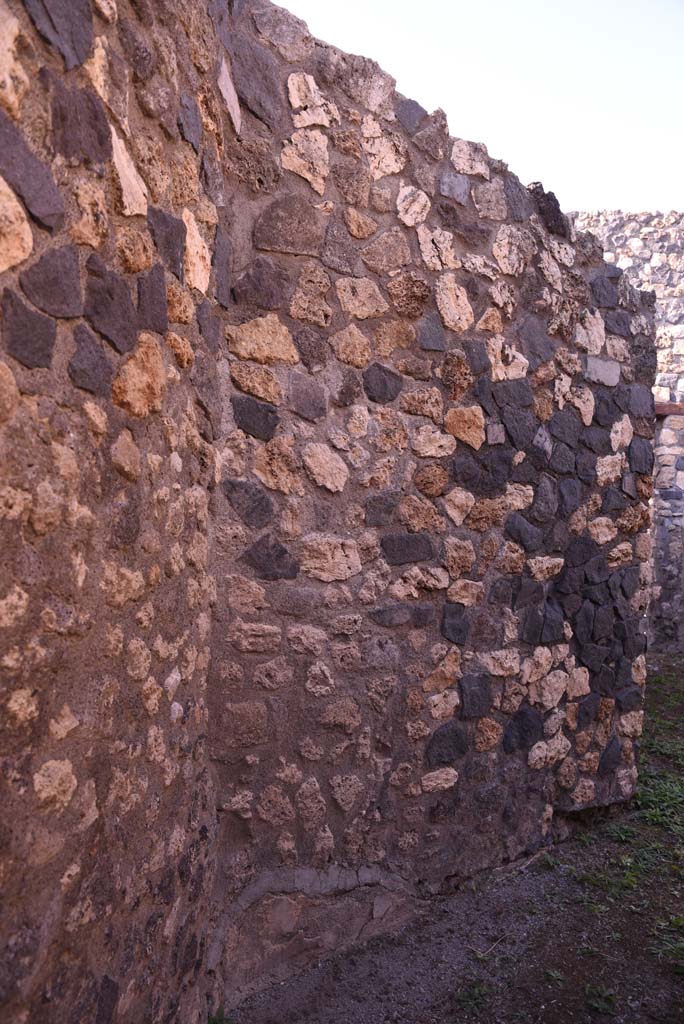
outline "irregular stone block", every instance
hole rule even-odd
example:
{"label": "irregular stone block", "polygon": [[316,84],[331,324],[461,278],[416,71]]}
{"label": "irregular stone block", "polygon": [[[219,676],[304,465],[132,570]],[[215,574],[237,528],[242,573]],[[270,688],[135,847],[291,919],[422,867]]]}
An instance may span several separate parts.
{"label": "irregular stone block", "polygon": [[0,109],[0,174],[23,201],[32,217],[39,223],[50,230],[58,230],[63,226],[65,210],[63,199],[54,181],[50,171],[30,150],[19,131],[4,112]]}
{"label": "irregular stone block", "polygon": [[65,246],[60,248],[47,250],[37,263],[21,273],[19,279],[23,291],[35,306],[52,316],[67,318],[81,316],[83,309],[78,252],[74,246]]}
{"label": "irregular stone block", "polygon": [[51,366],[56,337],[56,326],[53,320],[29,309],[12,290],[5,288],[2,297],[2,335],[8,353],[29,369]]}

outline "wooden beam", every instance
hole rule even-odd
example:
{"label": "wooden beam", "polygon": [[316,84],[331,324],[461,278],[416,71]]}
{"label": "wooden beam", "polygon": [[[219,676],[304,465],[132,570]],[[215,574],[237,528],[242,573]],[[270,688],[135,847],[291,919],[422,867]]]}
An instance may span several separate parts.
{"label": "wooden beam", "polygon": [[664,417],[672,415],[684,415],[684,402],[655,402],[655,413],[656,417]]}

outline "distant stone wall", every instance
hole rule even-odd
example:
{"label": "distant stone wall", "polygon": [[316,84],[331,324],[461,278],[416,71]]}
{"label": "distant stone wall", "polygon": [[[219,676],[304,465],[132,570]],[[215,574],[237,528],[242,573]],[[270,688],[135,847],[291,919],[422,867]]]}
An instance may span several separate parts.
{"label": "distant stone wall", "polygon": [[420,900],[479,872],[536,850],[567,830],[568,815],[631,796],[645,671],[642,620],[647,595],[653,422],[652,306],[573,228],[541,185],[525,189],[483,146],[449,138],[445,118],[401,97],[376,65],[313,40],[302,23],[265,2],[202,0],[0,0],[0,515],[0,629],[2,773],[0,1007],[11,1024],[204,1022],[213,1010],[327,952],[404,923]]}
{"label": "distant stone wall", "polygon": [[622,269],[635,287],[653,290],[656,296],[656,322],[657,370],[654,394],[658,415],[655,453],[656,457],[654,508],[655,568],[656,588],[651,606],[651,620],[654,644],[659,648],[684,652],[684,213],[633,213],[614,212],[579,214],[577,226],[594,232],[606,248],[605,259]]}

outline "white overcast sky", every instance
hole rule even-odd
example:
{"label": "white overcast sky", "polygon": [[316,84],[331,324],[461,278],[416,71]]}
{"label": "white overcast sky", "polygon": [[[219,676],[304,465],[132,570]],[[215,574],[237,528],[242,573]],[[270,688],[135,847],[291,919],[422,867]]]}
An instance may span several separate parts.
{"label": "white overcast sky", "polygon": [[346,51],[371,57],[396,79],[399,91],[431,110],[441,106],[447,113],[451,135],[486,143],[491,155],[504,160],[525,184],[538,180],[556,193],[564,210],[620,209],[632,211],[684,209],[684,0],[410,0],[280,0],[281,4],[306,21],[315,36]]}

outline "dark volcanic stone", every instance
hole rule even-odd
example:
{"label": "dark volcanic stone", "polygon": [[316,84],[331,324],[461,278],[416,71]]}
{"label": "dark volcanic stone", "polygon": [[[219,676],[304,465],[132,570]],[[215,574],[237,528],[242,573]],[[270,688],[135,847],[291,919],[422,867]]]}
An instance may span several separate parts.
{"label": "dark volcanic stone", "polygon": [[654,459],[652,443],[647,440],[639,437],[635,437],[630,444],[628,450],[629,465],[632,472],[640,474],[649,474],[652,472]]}
{"label": "dark volcanic stone", "polygon": [[312,422],[324,418],[327,412],[327,395],[325,389],[307,376],[293,373],[290,380],[289,399],[290,408],[303,418]]}
{"label": "dark volcanic stone", "polygon": [[222,325],[220,319],[213,313],[213,305],[208,299],[204,299],[197,309],[197,319],[201,334],[210,351],[215,355],[219,352],[221,346],[222,336]]}
{"label": "dark volcanic stone", "polygon": [[363,386],[366,394],[370,400],[379,404],[387,404],[395,400],[403,388],[403,378],[397,373],[374,361],[363,373]]}
{"label": "dark volcanic stone", "polygon": [[134,348],[137,338],[137,314],[133,305],[128,284],[124,278],[112,271],[108,270],[100,258],[94,254],[89,257],[86,266],[88,273],[86,283],[85,316],[96,331],[104,336],[119,353],[126,353]]}
{"label": "dark volcanic stone", "polygon": [[397,532],[384,535],[381,539],[381,544],[387,562],[391,565],[398,565],[428,560],[435,556],[429,535],[424,532],[411,533],[407,532]]}
{"label": "dark volcanic stone", "polygon": [[37,263],[21,273],[19,278],[22,289],[34,305],[51,316],[67,318],[81,316],[83,307],[78,256],[78,250],[72,244],[60,248],[47,250]]}
{"label": "dark volcanic stone", "polygon": [[521,626],[520,633],[520,639],[524,642],[531,645],[538,645],[541,638],[544,621],[543,612],[540,607],[531,607],[526,610]]}
{"label": "dark volcanic stone", "polygon": [[606,311],[604,318],[605,322],[606,332],[628,339],[632,337],[631,324],[631,319],[629,313],[623,309],[615,309]]}
{"label": "dark volcanic stone", "polygon": [[548,231],[559,235],[567,239],[571,237],[569,222],[562,212],[558,200],[553,192],[545,192],[541,183],[533,183],[527,188],[534,199],[541,218]]}
{"label": "dark volcanic stone", "polygon": [[385,628],[396,628],[410,623],[417,628],[423,628],[432,620],[434,612],[432,605],[425,603],[418,604],[405,602],[380,608],[376,608],[369,611],[369,616],[373,622]]}
{"label": "dark volcanic stone", "polygon": [[91,5],[89,0],[24,0],[24,5],[37,30],[62,55],[67,70],[81,65],[89,55],[93,38]]}
{"label": "dark volcanic stone", "polygon": [[524,450],[531,445],[538,430],[539,424],[533,413],[526,409],[517,409],[512,406],[508,406],[503,409],[501,417],[511,441],[517,449]]}
{"label": "dark volcanic stone", "polygon": [[593,539],[587,536],[581,536],[574,539],[569,545],[565,555],[566,566],[571,567],[583,566],[600,553],[599,547]]}
{"label": "dark volcanic stone", "polygon": [[440,726],[432,735],[427,744],[425,756],[427,766],[433,768],[450,765],[454,763],[456,759],[465,755],[468,749],[467,736],[465,729],[454,721],[449,721]]}
{"label": "dark volcanic stone", "polygon": [[376,624],[386,628],[393,628],[408,624],[411,620],[411,605],[407,603],[403,603],[379,608],[371,609],[368,614],[371,620]]}
{"label": "dark volcanic stone", "polygon": [[592,643],[578,643],[578,650],[580,661],[592,672],[598,672],[610,655],[610,648]]}
{"label": "dark volcanic stone", "polygon": [[101,343],[85,324],[76,324],[73,333],[76,349],[67,367],[68,374],[74,385],[96,395],[104,397],[109,395],[113,376],[113,370],[102,349]]}
{"label": "dark volcanic stone", "polygon": [[528,577],[523,577],[515,580],[515,601],[514,605],[516,611],[534,604],[539,604],[544,599],[544,588],[541,582],[535,581]]}
{"label": "dark volcanic stone", "polygon": [[400,497],[399,492],[386,492],[370,496],[365,503],[365,521],[367,526],[383,527],[391,525],[394,519],[396,510]]}
{"label": "dark volcanic stone", "polygon": [[531,387],[528,381],[524,379],[506,381],[495,383],[492,388],[492,392],[497,405],[501,408],[507,406],[513,406],[517,408],[531,407],[534,403],[534,395]]}
{"label": "dark volcanic stone", "polygon": [[581,443],[597,455],[604,455],[612,452],[612,448],[609,431],[600,427],[592,425],[583,429],[580,436]]}
{"label": "dark volcanic stone", "polygon": [[482,376],[476,381],[472,389],[472,394],[488,415],[493,416],[496,412],[496,405],[494,400],[493,387],[489,377]]}
{"label": "dark volcanic stone", "polygon": [[138,304],[138,324],[139,328],[153,331],[162,335],[168,330],[168,311],[166,285],[162,264],[157,264],[145,274],[140,275],[137,280]]}
{"label": "dark volcanic stone", "polygon": [[653,395],[650,389],[643,385],[637,384],[632,384],[629,389],[629,412],[634,416],[640,418],[652,418],[654,410],[654,400]]}
{"label": "dark volcanic stone", "polygon": [[354,371],[350,369],[344,369],[338,389],[334,396],[334,400],[336,404],[342,407],[347,407],[353,404],[361,397],[363,389],[360,376]]}
{"label": "dark volcanic stone", "polygon": [[611,427],[620,415],[620,411],[616,403],[613,395],[607,390],[600,390],[595,393],[595,403],[594,418],[599,425],[603,427]]}
{"label": "dark volcanic stone", "polygon": [[221,482],[221,489],[240,518],[249,526],[255,529],[260,529],[267,525],[273,517],[274,508],[272,500],[263,487],[250,481],[233,478],[228,478]]}
{"label": "dark volcanic stone", "polygon": [[321,259],[324,265],[342,274],[353,274],[357,266],[359,256],[352,239],[344,224],[340,221],[331,220],[326,233]]}
{"label": "dark volcanic stone", "polygon": [[621,583],[622,590],[626,598],[629,599],[634,595],[639,587],[640,579],[640,570],[638,566],[627,567],[623,572]]}
{"label": "dark volcanic stone", "polygon": [[604,308],[608,308],[617,306],[619,300],[617,288],[613,280],[604,272],[601,272],[592,280],[591,285],[592,293],[597,306]]}
{"label": "dark volcanic stone", "polygon": [[606,581],[609,577],[610,573],[605,559],[602,555],[598,555],[587,562],[584,567],[585,571],[585,575],[588,583],[593,584],[598,584]]}
{"label": "dark volcanic stone", "polygon": [[487,243],[490,235],[490,230],[475,220],[446,201],[439,201],[437,205],[437,212],[445,228],[452,231],[470,247],[475,247]]}
{"label": "dark volcanic stone", "polygon": [[533,372],[541,364],[549,361],[554,353],[554,346],[547,333],[545,324],[536,317],[529,316],[525,318],[517,329],[517,336],[519,347],[530,363],[530,371]]}
{"label": "dark volcanic stone", "polygon": [[273,262],[269,257],[258,256],[250,267],[241,276],[235,283],[233,287],[233,296],[236,303],[249,305],[268,310],[277,309],[284,305],[289,297],[290,285],[288,274],[284,269]]}
{"label": "dark volcanic stone", "polygon": [[140,534],[141,522],[140,500],[137,492],[129,490],[118,495],[108,510],[108,519],[111,523],[110,536],[111,543],[119,549],[124,549],[134,544]]}
{"label": "dark volcanic stone", "polygon": [[608,604],[602,604],[597,607],[594,620],[594,625],[592,637],[594,641],[599,642],[603,640],[610,640],[615,623],[615,616],[612,607]]}
{"label": "dark volcanic stone", "polygon": [[465,718],[476,718],[485,716],[490,710],[492,701],[490,679],[489,674],[465,674],[460,681],[461,699],[461,715]]}
{"label": "dark volcanic stone", "polygon": [[427,115],[427,111],[418,103],[414,100],[410,99],[405,99],[400,102],[396,110],[396,115],[398,120],[409,134],[413,135],[417,130],[423,120]]}
{"label": "dark volcanic stone", "polygon": [[105,974],[101,980],[97,1006],[97,1014],[94,1024],[112,1024],[119,997],[119,984]]}
{"label": "dark volcanic stone", "polygon": [[558,510],[558,496],[555,484],[553,480],[547,476],[543,476],[538,486],[532,506],[529,513],[530,517],[537,523],[547,523],[552,521],[556,515]]}
{"label": "dark volcanic stone", "polygon": [[160,209],[149,206],[147,218],[150,231],[158,251],[164,264],[179,280],[183,282],[183,262],[186,239],[186,227],[183,221]]}
{"label": "dark volcanic stone", "polygon": [[613,736],[602,753],[599,761],[598,774],[602,777],[611,774],[616,770],[620,763],[621,757],[621,750],[620,743],[617,737]]}
{"label": "dark volcanic stone", "polygon": [[469,623],[465,607],[460,604],[447,602],[444,606],[442,615],[441,626],[441,632],[444,637],[452,643],[462,645],[466,643],[469,631]]}
{"label": "dark volcanic stone", "polygon": [[269,403],[260,401],[250,396],[244,395],[235,395],[231,399],[235,421],[237,426],[246,433],[259,439],[266,441],[270,440],[274,435],[280,420],[276,407]]}
{"label": "dark volcanic stone", "polygon": [[29,309],[14,292],[5,288],[2,297],[2,334],[7,352],[27,368],[50,367],[56,338],[56,326],[53,320]]}
{"label": "dark volcanic stone", "polygon": [[123,49],[136,80],[140,82],[146,82],[150,80],[155,71],[157,62],[155,51],[150,46],[147,37],[135,23],[129,19],[119,19],[118,31]]}
{"label": "dark volcanic stone", "polygon": [[232,305],[233,296],[231,292],[232,244],[230,236],[225,228],[219,225],[216,232],[212,262],[215,276],[215,296],[217,300],[225,309]]}
{"label": "dark volcanic stone", "polygon": [[527,705],[522,705],[512,717],[504,733],[503,740],[503,748],[506,753],[512,753],[518,750],[528,750],[543,737],[543,720],[541,714]]}
{"label": "dark volcanic stone", "polygon": [[596,478],[596,456],[587,452],[581,452],[576,456],[575,467],[578,479],[587,484],[592,485]]}
{"label": "dark volcanic stone", "polygon": [[419,321],[416,326],[417,330],[417,337],[420,348],[426,351],[445,351],[447,347],[446,337],[446,333],[439,313],[435,312],[428,314]]}
{"label": "dark volcanic stone", "polygon": [[254,233],[254,242],[257,248],[278,252],[315,256],[320,254],[324,239],[325,227],[321,216],[311,203],[299,195],[286,195],[275,200],[263,212],[255,224]]}
{"label": "dark volcanic stone", "polygon": [[23,137],[4,111],[0,108],[0,174],[23,201],[29,212],[38,223],[51,230],[60,230],[64,221],[64,203],[60,192],[56,186],[50,171],[30,150]]}
{"label": "dark volcanic stone", "polygon": [[279,66],[272,53],[265,47],[258,44],[248,36],[240,32],[233,31],[226,41],[231,60],[231,67],[236,90],[240,99],[253,114],[275,132],[279,131],[284,121],[283,90],[280,83]]}
{"label": "dark volcanic stone", "polygon": [[474,339],[465,339],[462,344],[471,370],[474,375],[488,373],[491,368],[489,358],[485,344],[481,341]]}
{"label": "dark volcanic stone", "polygon": [[324,337],[313,328],[305,327],[295,335],[294,340],[302,362],[309,371],[314,373],[324,368],[330,357],[330,348]]}
{"label": "dark volcanic stone", "polygon": [[500,447],[491,448],[479,462],[473,455],[466,453],[455,457],[452,462],[452,473],[455,482],[466,489],[471,490],[474,494],[486,497],[493,497],[503,492],[510,477],[513,454],[511,449]]}
{"label": "dark volcanic stone", "polygon": [[211,200],[217,207],[222,208],[226,206],[226,189],[220,162],[214,139],[210,137],[205,143],[202,155],[200,172],[200,176],[203,188]]}
{"label": "dark volcanic stone", "polygon": [[514,512],[506,518],[505,528],[506,532],[515,542],[520,544],[527,552],[534,552],[541,548],[543,541],[543,534],[541,530],[529,523],[527,519],[518,512]]}
{"label": "dark volcanic stone", "polygon": [[597,717],[600,706],[600,702],[601,698],[599,693],[591,693],[585,697],[579,702],[578,711],[578,729],[582,730],[592,723]]}
{"label": "dark volcanic stone", "polygon": [[628,712],[640,709],[643,699],[643,693],[639,687],[629,687],[616,693],[615,697],[618,708],[621,712]]}
{"label": "dark volcanic stone", "polygon": [[53,144],[55,151],[63,156],[68,162],[101,165],[109,161],[112,155],[112,143],[110,125],[103,105],[99,97],[89,89],[68,89],[55,75],[46,76],[52,89],[51,119]]}
{"label": "dark volcanic stone", "polygon": [[182,93],[179,100],[178,119],[178,125],[184,139],[191,144],[195,152],[199,152],[202,134],[202,125],[200,109],[194,96],[187,93]]}
{"label": "dark volcanic stone", "polygon": [[548,426],[551,435],[558,440],[563,442],[572,448],[576,447],[582,430],[582,423],[574,413],[568,409],[565,409],[554,412],[550,420]]}
{"label": "dark volcanic stone", "polygon": [[281,543],[270,534],[266,534],[261,537],[245,552],[244,557],[255,570],[258,577],[265,580],[294,579],[299,573],[299,563]]}
{"label": "dark volcanic stone", "polygon": [[504,190],[511,219],[518,222],[522,222],[528,219],[533,211],[533,205],[528,190],[512,175],[504,175]]}
{"label": "dark volcanic stone", "polygon": [[548,644],[557,643],[563,640],[564,634],[564,617],[562,609],[552,602],[547,602],[544,609],[544,617],[540,640],[542,644]]}
{"label": "dark volcanic stone", "polygon": [[559,508],[560,514],[564,516],[568,516],[580,506],[582,497],[582,487],[578,480],[560,480],[559,487],[559,495],[560,499]]}
{"label": "dark volcanic stone", "polygon": [[594,605],[589,601],[584,601],[574,618],[573,623],[573,629],[576,637],[579,642],[584,643],[591,641],[593,634],[595,611]]}
{"label": "dark volcanic stone", "polygon": [[554,444],[549,462],[549,467],[556,472],[562,474],[572,474],[575,470],[575,457],[571,449],[561,442]]}

